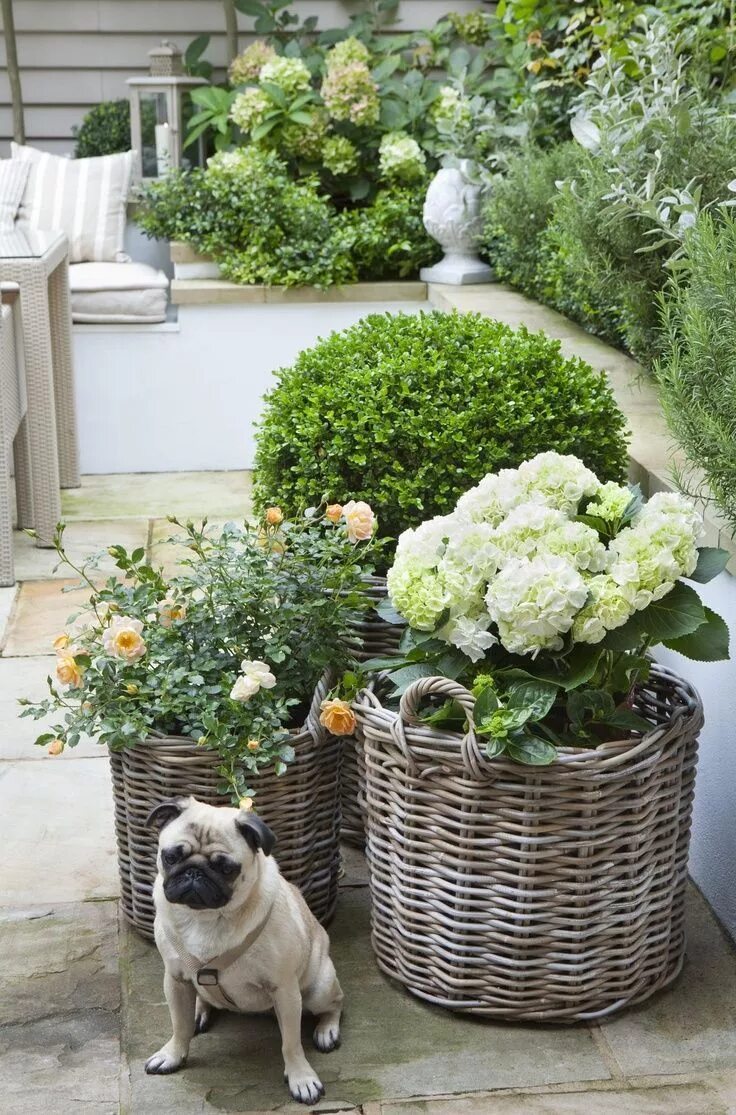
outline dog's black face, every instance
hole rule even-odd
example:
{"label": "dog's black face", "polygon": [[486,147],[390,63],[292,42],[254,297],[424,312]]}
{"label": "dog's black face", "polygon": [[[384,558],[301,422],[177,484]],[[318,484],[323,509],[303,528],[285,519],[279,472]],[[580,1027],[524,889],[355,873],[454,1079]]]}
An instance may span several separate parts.
{"label": "dog's black face", "polygon": [[256,815],[222,807],[218,808],[207,806],[190,798],[163,802],[152,810],[147,822],[160,830],[159,845],[159,865],[165,897],[170,903],[184,905],[194,910],[219,909],[227,905],[238,891],[243,892],[248,886],[259,850],[269,856],[275,841],[273,833]]}
{"label": "dog's black face", "polygon": [[185,905],[193,909],[216,909],[226,906],[232,897],[234,885],[241,873],[241,864],[224,852],[216,852],[209,857],[200,853],[192,854],[186,844],[177,844],[161,848],[161,860],[165,896],[169,902]]}

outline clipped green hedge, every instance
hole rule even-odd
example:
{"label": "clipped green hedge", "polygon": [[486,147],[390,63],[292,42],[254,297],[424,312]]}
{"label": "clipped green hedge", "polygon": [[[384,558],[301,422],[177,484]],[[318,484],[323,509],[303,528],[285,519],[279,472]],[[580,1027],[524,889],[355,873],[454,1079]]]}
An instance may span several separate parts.
{"label": "clipped green hedge", "polygon": [[81,126],[72,130],[76,141],[75,158],[96,157],[126,151],[131,148],[130,117],[130,108],[128,99],[102,102],[94,106],[84,117]]}
{"label": "clipped green hedge", "polygon": [[291,515],[324,499],[340,502],[351,498],[369,501],[378,515],[381,535],[393,537],[430,516],[451,510],[460,494],[490,471],[513,466],[545,449],[577,455],[602,478],[622,480],[627,464],[625,421],[603,376],[580,359],[565,359],[556,340],[474,314],[432,312],[415,315],[374,314],[302,352],[292,366],[279,371],[257,434],[256,499],[258,506],[276,503]]}

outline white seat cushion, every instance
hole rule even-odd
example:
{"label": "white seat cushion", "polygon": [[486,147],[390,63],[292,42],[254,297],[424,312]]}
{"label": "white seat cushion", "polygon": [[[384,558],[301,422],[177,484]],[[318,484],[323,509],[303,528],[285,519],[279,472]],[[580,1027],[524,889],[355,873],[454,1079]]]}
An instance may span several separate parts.
{"label": "white seat cushion", "polygon": [[164,321],[166,317],[168,286],[168,278],[161,272],[143,263],[79,263],[70,265],[69,270],[73,321],[89,323],[154,323]]}

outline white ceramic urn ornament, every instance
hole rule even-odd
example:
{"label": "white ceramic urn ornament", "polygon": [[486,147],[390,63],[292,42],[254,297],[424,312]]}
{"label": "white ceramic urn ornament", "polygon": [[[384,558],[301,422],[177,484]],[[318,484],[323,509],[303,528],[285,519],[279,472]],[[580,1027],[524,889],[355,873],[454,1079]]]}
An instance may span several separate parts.
{"label": "white ceramic urn ornament", "polygon": [[476,249],[482,231],[481,198],[481,187],[468,179],[469,160],[461,160],[459,167],[443,168],[438,171],[428,188],[423,211],[423,220],[426,230],[440,245],[445,253],[443,259],[433,266],[420,269],[420,278],[427,282],[455,285],[492,282],[495,278],[491,267],[480,260]]}

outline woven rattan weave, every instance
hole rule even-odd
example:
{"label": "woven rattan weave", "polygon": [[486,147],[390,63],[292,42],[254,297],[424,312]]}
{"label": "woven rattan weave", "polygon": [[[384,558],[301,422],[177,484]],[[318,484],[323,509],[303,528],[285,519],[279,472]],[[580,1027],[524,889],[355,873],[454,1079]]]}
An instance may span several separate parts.
{"label": "woven rattan weave", "polygon": [[[344,751],[342,767],[341,804],[341,836],[344,841],[362,849],[365,842],[365,826],[361,802],[361,757],[354,738],[344,738]],[[376,656],[392,655],[397,652],[403,628],[386,622],[374,610],[370,610],[352,627],[360,641],[361,649],[354,653],[361,662]],[[366,594],[377,604],[387,597],[386,577],[368,576],[364,578]]]}
{"label": "woven rattan weave", "polygon": [[[280,778],[268,769],[248,778],[256,791],[256,806],[261,817],[274,829],[277,839],[275,855],[283,876],[300,888],[313,913],[321,920],[329,919],[335,908],[339,862],[339,772],[342,745],[318,723],[319,705],[330,687],[327,676],[319,684],[304,729],[291,735],[296,757]],[[156,874],[157,833],[146,827],[145,820],[151,809],[163,799],[192,795],[212,805],[231,804],[229,797],[218,793],[217,755],[182,737],[151,738],[121,752],[111,752],[116,831],[123,907],[127,920],[146,937],[153,937],[154,906],[151,892]]]}
{"label": "woven rattan weave", "polygon": [[[402,697],[400,713],[387,710],[372,690],[363,691],[356,704],[366,766],[367,851],[373,907],[373,942],[380,968],[421,998],[451,1009],[519,1021],[572,1021],[600,1017],[647,998],[677,976],[684,957],[684,901],[698,733],[703,721],[701,702],[689,686],[667,670],[655,666],[650,681],[637,697],[638,711],[654,725],[650,733],[586,750],[564,749],[549,767],[525,767],[504,759],[486,760],[472,729],[473,698],[463,687],[445,679],[420,679]],[[416,709],[429,693],[461,700],[472,725],[467,736],[440,732],[416,722]]]}

